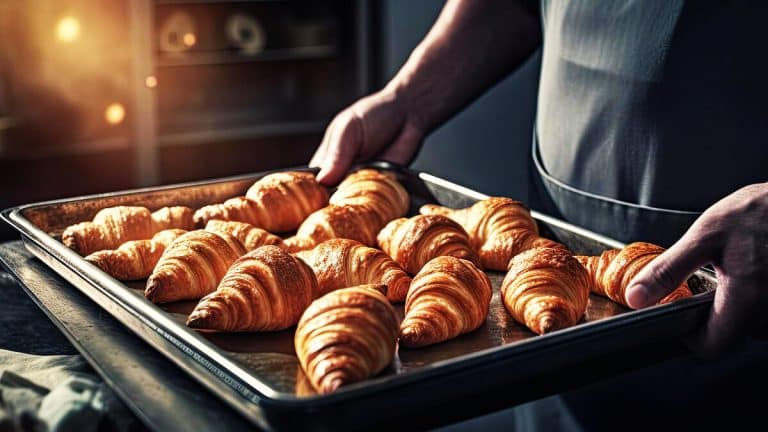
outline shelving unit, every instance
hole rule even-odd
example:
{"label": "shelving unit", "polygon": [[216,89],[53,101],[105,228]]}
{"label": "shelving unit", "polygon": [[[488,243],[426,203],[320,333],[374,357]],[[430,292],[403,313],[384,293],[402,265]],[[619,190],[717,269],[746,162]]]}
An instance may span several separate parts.
{"label": "shelving unit", "polygon": [[[1,193],[7,204],[219,176],[305,163],[320,141],[326,125],[339,110],[371,90],[371,67],[375,54],[371,26],[374,0],[335,0],[308,2],[289,0],[126,0],[106,3],[95,0],[43,0],[39,2],[0,2],[0,56],[0,167]],[[56,40],[56,33],[65,18],[78,24],[71,40]],[[119,120],[110,126],[106,111],[113,102],[119,104]],[[22,173],[46,171],[31,181],[22,177]],[[52,84],[43,80],[53,77],[59,81]]]}

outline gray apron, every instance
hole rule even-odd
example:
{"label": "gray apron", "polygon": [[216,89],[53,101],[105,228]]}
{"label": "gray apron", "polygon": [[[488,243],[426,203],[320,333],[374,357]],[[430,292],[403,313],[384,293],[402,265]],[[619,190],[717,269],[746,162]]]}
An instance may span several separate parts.
{"label": "gray apron", "polygon": [[[668,247],[678,239],[691,225],[701,213],[658,208],[625,202],[580,190],[553,177],[546,171],[540,159],[535,129],[532,148],[529,190],[529,199],[531,207],[542,212],[623,242],[646,241]],[[599,169],[599,167],[585,167],[585,169]]]}

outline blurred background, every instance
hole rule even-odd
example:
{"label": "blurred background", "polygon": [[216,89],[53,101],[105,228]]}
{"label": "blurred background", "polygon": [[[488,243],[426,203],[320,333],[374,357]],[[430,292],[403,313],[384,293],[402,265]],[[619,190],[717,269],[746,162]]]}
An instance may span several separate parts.
{"label": "blurred background", "polygon": [[[0,0],[0,208],[35,201],[217,177],[306,164],[333,115],[356,99],[381,87],[399,68],[436,19],[443,1],[375,0],[266,1],[176,0]],[[527,153],[533,120],[539,58],[535,58],[429,137],[414,166],[485,192],[526,199]],[[6,226],[1,227],[0,238],[14,237]]]}

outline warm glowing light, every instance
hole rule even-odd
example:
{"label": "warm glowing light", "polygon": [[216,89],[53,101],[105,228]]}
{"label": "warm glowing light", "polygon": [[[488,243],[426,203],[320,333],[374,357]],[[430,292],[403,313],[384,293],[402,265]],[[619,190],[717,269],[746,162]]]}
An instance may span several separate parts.
{"label": "warm glowing light", "polygon": [[105,119],[109,124],[116,125],[120,123],[124,120],[125,116],[125,109],[122,104],[118,103],[112,103],[106,108],[105,113]]}
{"label": "warm glowing light", "polygon": [[154,75],[150,75],[145,78],[145,83],[146,87],[150,88],[154,88],[156,87],[158,83],[157,79]]}
{"label": "warm glowing light", "polygon": [[196,43],[196,35],[193,33],[185,33],[183,37],[183,42],[187,47],[191,47],[195,45]]}
{"label": "warm glowing light", "polygon": [[80,32],[80,23],[76,18],[69,16],[59,19],[56,29],[57,38],[63,42],[72,42],[79,38]]}

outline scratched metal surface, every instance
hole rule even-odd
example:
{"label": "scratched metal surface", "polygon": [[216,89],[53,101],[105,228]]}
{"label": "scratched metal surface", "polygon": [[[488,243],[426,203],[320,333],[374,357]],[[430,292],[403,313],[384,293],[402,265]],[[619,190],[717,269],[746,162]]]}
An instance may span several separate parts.
{"label": "scratched metal surface", "polygon": [[[128,194],[110,194],[82,199],[65,200],[49,204],[29,207],[22,210],[22,215],[40,229],[57,238],[63,229],[70,224],[91,219],[99,209],[110,206],[132,204],[146,206],[153,209],[169,205],[185,205],[196,207],[224,200],[244,193],[257,177],[243,176],[227,180],[149,189]],[[222,334],[199,332],[203,337],[214,345],[220,353],[233,360],[251,375],[279,395],[301,398],[314,395],[298,365],[293,348],[293,328],[282,332],[255,334]],[[498,292],[503,273],[489,273],[495,287],[491,307],[485,324],[476,331],[434,346],[418,349],[400,349],[393,364],[378,377],[384,379],[443,364],[461,361],[470,356],[500,347],[536,343],[538,336],[512,320],[500,301]],[[437,183],[427,181],[411,172],[399,172],[401,181],[412,194],[411,214],[415,214],[423,203],[434,202],[457,208],[471,204],[478,198],[459,188],[445,187]],[[566,244],[577,254],[595,254],[608,247],[604,241],[565,226],[552,223],[544,217],[538,219],[542,234]],[[582,324],[586,334],[600,328],[589,324],[618,319],[629,310],[606,299],[592,295]],[[161,307],[164,312],[182,327],[195,302],[182,302]],[[710,278],[695,275],[690,282],[697,293],[714,289],[714,281]],[[131,295],[140,296],[143,291],[144,281],[122,285]],[[81,258],[68,263],[74,270],[86,273],[90,271]],[[383,379],[369,380],[373,387]],[[397,309],[402,318],[402,304]],[[365,387],[366,381],[355,386]]]}

